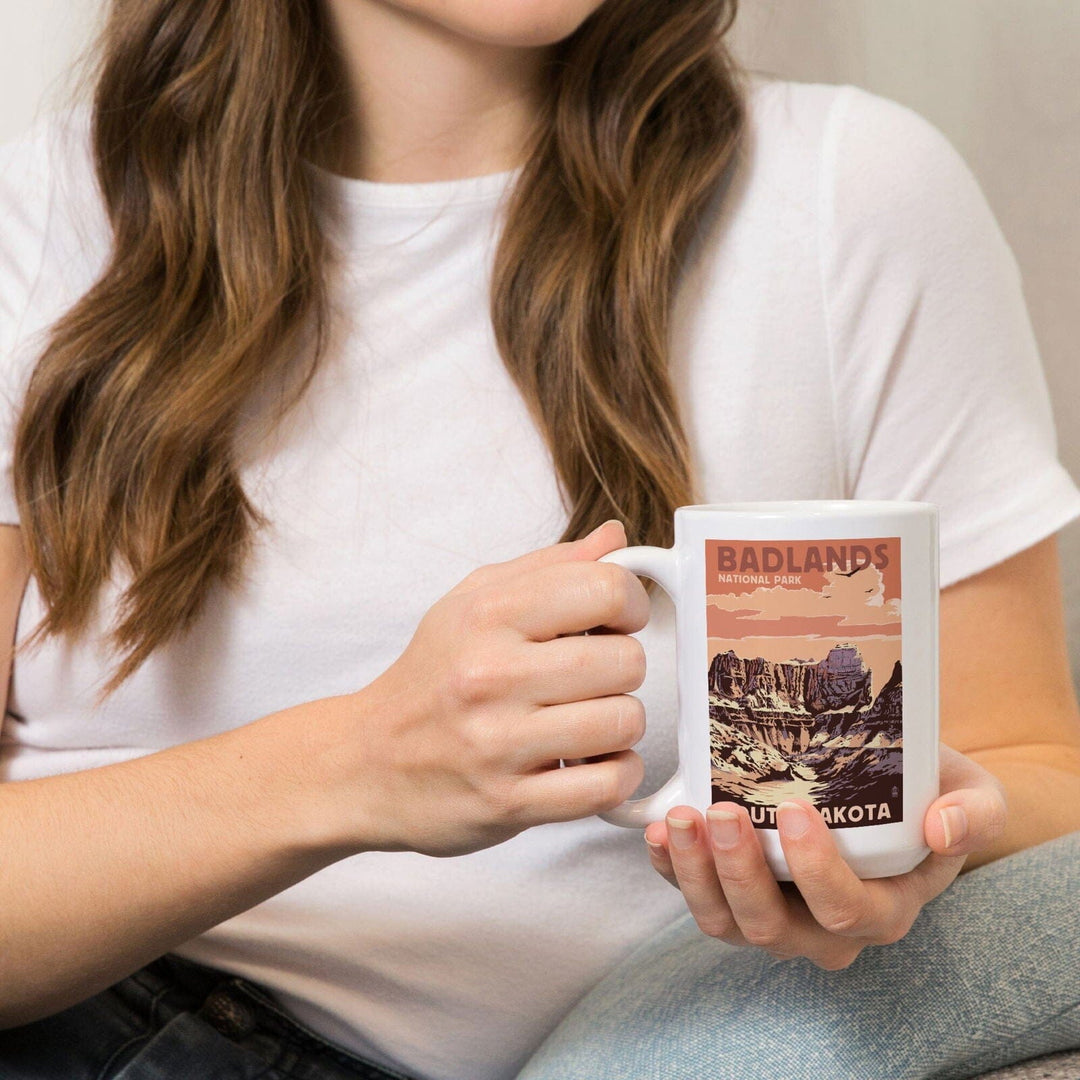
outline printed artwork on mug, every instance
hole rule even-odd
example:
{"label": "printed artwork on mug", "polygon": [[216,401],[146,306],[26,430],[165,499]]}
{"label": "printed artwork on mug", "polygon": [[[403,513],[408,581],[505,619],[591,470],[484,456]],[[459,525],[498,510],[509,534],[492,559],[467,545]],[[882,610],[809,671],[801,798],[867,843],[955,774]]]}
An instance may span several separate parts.
{"label": "printed artwork on mug", "polygon": [[775,806],[786,797],[804,797],[818,808],[831,828],[902,821],[902,701],[900,537],[806,541],[706,541],[705,560],[712,801],[733,801],[746,807],[756,828],[776,828]]}

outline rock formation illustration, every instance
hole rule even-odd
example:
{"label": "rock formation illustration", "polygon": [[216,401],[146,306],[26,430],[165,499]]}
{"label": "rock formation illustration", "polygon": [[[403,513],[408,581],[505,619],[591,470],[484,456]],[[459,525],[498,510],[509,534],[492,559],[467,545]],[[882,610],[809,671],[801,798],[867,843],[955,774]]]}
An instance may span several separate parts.
{"label": "rock formation illustration", "polygon": [[899,660],[875,698],[871,696],[872,674],[854,643],[844,642],[832,646],[826,657],[818,661],[794,659],[778,662],[759,657],[743,658],[730,649],[714,656],[708,671],[713,799],[736,798],[748,803],[773,805],[788,795],[801,795],[818,805],[892,801],[899,817],[899,787],[902,774],[902,672]]}

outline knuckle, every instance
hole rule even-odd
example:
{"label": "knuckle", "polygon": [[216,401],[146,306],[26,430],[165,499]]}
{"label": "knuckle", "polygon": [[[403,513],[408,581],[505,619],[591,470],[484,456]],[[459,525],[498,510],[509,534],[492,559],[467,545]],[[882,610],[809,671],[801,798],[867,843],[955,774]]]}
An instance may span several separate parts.
{"label": "knuckle", "polygon": [[472,765],[482,770],[490,770],[500,768],[505,762],[508,740],[505,724],[497,723],[493,717],[481,712],[470,717],[465,729],[464,739],[466,752],[470,757]]}
{"label": "knuckle", "polygon": [[493,698],[505,674],[505,668],[486,657],[471,654],[462,660],[452,668],[450,677],[451,691],[456,699],[465,705],[475,705]]}
{"label": "knuckle", "polygon": [[486,632],[506,622],[509,605],[506,592],[498,589],[481,588],[467,594],[463,619],[467,632],[478,633]]}
{"label": "knuckle", "polygon": [[489,781],[484,789],[485,815],[489,821],[501,825],[508,825],[516,822],[522,811],[520,799],[515,786],[508,776]]}
{"label": "knuckle", "polygon": [[645,766],[643,758],[635,751],[628,749],[621,752],[625,755],[624,774],[626,778],[626,786],[623,800],[630,798],[643,782],[645,775]]}
{"label": "knuckle", "polygon": [[634,752],[627,749],[607,763],[610,767],[594,770],[596,788],[593,794],[598,806],[604,810],[614,809],[627,799],[640,783],[644,770],[643,760]]}
{"label": "knuckle", "polygon": [[590,599],[600,617],[599,622],[604,623],[610,621],[623,611],[628,601],[627,571],[616,564],[608,563],[594,563],[590,565],[596,570],[589,578]]}
{"label": "knuckle", "polygon": [[762,921],[742,928],[743,937],[752,944],[766,949],[783,951],[786,943],[785,927],[781,923],[772,921]]}
{"label": "knuckle", "polygon": [[489,579],[489,569],[485,564],[475,568],[463,577],[459,583],[459,587],[466,589],[473,589],[481,587],[487,584]]}
{"label": "knuckle", "polygon": [[646,673],[646,654],[644,648],[639,640],[629,635],[623,635],[612,639],[618,643],[616,647],[619,674],[630,680],[630,688],[634,689],[640,686],[644,680]]}
{"label": "knuckle", "polygon": [[721,913],[698,916],[696,918],[697,924],[702,933],[710,937],[722,939],[730,935],[735,928],[735,923],[731,916]]}
{"label": "knuckle", "polygon": [[729,864],[725,859],[725,864],[717,869],[717,873],[724,883],[729,883],[735,886],[745,888],[753,885],[758,876],[758,870],[750,864],[736,861]]}
{"label": "knuckle", "polygon": [[799,954],[794,954],[789,951],[775,948],[766,948],[765,951],[778,960],[790,960],[795,958]]}
{"label": "knuckle", "polygon": [[854,961],[861,950],[857,949],[852,949],[835,952],[831,952],[816,958],[812,958],[812,962],[817,966],[825,970],[835,971],[849,967]]}
{"label": "knuckle", "polygon": [[631,695],[623,695],[618,698],[617,717],[617,726],[619,741],[628,747],[634,745],[644,737],[646,729],[646,720],[644,703],[640,699]]}
{"label": "knuckle", "polygon": [[681,853],[676,849],[672,857],[672,862],[676,869],[678,878],[682,886],[697,891],[708,892],[713,879],[705,870],[694,862],[690,862],[684,865]]}
{"label": "knuckle", "polygon": [[895,920],[885,925],[873,938],[873,944],[887,945],[894,944],[907,935],[911,928],[914,919],[907,919],[903,920]]}
{"label": "knuckle", "polygon": [[821,920],[821,924],[825,930],[832,934],[840,936],[850,936],[865,933],[867,926],[867,917],[864,909],[851,906],[845,906],[835,910]]}
{"label": "knuckle", "polygon": [[[800,859],[797,872],[798,886],[800,892],[805,890],[829,896],[835,893],[836,889],[834,878],[835,870],[826,852],[819,850],[805,852]],[[846,909],[850,904],[842,904],[841,908]]]}
{"label": "knuckle", "polygon": [[596,776],[594,782],[594,803],[603,810],[611,810],[618,806],[623,800],[618,776],[614,770],[608,769],[595,770]]}

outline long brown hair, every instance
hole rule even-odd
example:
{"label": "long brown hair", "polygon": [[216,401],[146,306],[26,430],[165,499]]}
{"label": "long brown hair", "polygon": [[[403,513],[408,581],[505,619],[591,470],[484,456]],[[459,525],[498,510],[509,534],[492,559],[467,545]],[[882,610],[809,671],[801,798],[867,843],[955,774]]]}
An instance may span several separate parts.
{"label": "long brown hair", "polygon": [[[98,700],[108,696],[161,645],[191,627],[212,585],[236,583],[256,529],[267,523],[241,487],[234,438],[245,403],[260,386],[290,372],[294,391],[280,406],[277,419],[302,396],[316,370],[326,329],[329,246],[322,231],[319,188],[306,164],[324,152],[338,80],[321,0],[113,0],[95,82],[91,132],[95,169],[115,241],[102,278],[54,325],[29,383],[14,435],[14,486],[27,553],[48,613],[20,649],[51,635],[81,633],[118,556],[131,571],[111,640],[124,655]],[[691,239],[735,152],[745,119],[737,68],[722,40],[735,17],[736,0],[608,0],[570,36],[553,46],[546,95],[519,179],[509,196],[493,268],[491,315],[498,348],[551,452],[570,519],[559,540],[578,538],[610,516],[623,519],[630,543],[670,544],[674,508],[696,500],[691,458],[667,366],[671,302]]]}

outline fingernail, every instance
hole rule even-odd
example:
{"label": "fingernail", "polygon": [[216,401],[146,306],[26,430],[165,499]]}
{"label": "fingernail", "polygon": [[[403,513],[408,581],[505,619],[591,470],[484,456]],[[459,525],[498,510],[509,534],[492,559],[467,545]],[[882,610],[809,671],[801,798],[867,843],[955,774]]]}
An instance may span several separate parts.
{"label": "fingernail", "polygon": [[725,849],[733,847],[739,841],[740,829],[738,815],[728,810],[716,810],[710,809],[705,812],[711,835],[716,846]]}
{"label": "fingernail", "polygon": [[693,821],[668,817],[669,834],[670,840],[674,847],[681,849],[687,849],[692,847],[696,840],[696,832]]}
{"label": "fingernail", "polygon": [[945,846],[950,847],[962,840],[967,835],[968,827],[967,815],[962,807],[954,805],[940,809],[939,814],[945,836]]}
{"label": "fingernail", "polygon": [[664,849],[664,845],[653,842],[646,837],[646,843],[651,850],[657,853],[663,853]]}
{"label": "fingernail", "polygon": [[608,519],[589,533],[588,536],[594,535],[597,533],[607,525],[612,523],[621,524],[620,519]]}
{"label": "fingernail", "polygon": [[811,825],[810,817],[802,806],[793,802],[784,801],[777,806],[777,815],[778,827],[783,836],[791,838],[798,838],[805,834]]}

